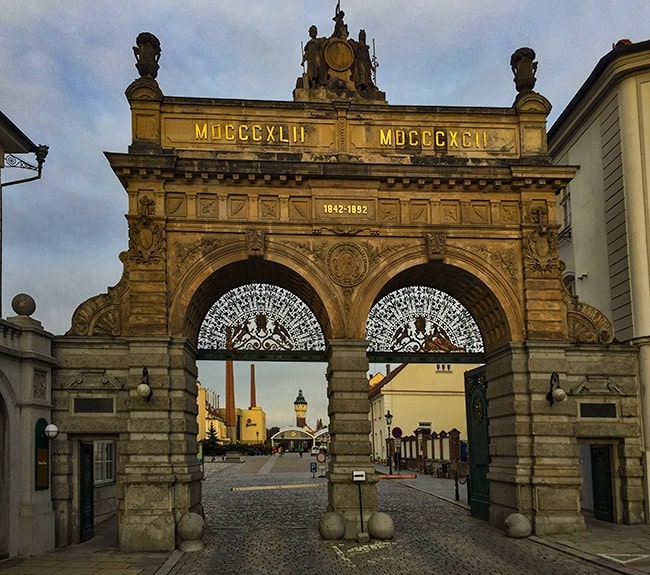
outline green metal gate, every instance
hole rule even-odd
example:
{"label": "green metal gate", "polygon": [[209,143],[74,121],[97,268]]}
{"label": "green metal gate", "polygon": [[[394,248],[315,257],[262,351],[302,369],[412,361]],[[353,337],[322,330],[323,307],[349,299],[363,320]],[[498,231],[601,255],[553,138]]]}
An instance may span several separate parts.
{"label": "green metal gate", "polygon": [[469,501],[472,516],[485,520],[489,520],[489,509],[490,503],[489,482],[487,476],[490,461],[489,448],[487,398],[486,394],[487,386],[484,366],[465,372],[465,384],[466,412],[468,439],[469,487]]}

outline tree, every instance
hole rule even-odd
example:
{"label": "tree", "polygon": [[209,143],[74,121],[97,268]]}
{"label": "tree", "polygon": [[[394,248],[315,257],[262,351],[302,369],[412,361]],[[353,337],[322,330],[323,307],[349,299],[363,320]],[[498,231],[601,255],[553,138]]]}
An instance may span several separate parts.
{"label": "tree", "polygon": [[220,445],[217,432],[215,429],[213,421],[211,422],[206,437],[203,441],[203,450],[204,456],[208,455],[213,456],[218,454],[219,449]]}

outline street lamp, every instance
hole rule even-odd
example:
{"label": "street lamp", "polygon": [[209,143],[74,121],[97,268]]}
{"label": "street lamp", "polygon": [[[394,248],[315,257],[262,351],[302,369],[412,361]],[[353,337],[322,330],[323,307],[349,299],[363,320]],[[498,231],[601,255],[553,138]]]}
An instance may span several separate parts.
{"label": "street lamp", "polygon": [[388,455],[388,459],[389,475],[392,475],[392,467],[391,448],[390,450],[391,444],[391,425],[393,417],[389,409],[385,415],[385,419],[387,424],[388,432],[388,450],[387,448]]}

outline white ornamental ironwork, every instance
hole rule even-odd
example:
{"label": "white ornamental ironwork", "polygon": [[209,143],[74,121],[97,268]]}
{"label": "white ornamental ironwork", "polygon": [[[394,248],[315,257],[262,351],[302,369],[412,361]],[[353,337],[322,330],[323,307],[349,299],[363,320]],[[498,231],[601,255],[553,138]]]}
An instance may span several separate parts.
{"label": "white ornamental ironwork", "polygon": [[255,283],[238,287],[226,293],[213,304],[203,320],[199,334],[198,347],[203,350],[287,351],[309,351],[325,349],[325,342],[321,327],[310,308],[295,294],[278,286],[260,283]]}
{"label": "white ornamental ironwork", "polygon": [[450,295],[434,288],[423,286],[411,286],[394,291],[383,298],[371,309],[366,326],[366,336],[370,343],[368,352],[433,353],[482,353],[484,349],[483,340],[477,324],[467,309],[457,300]]}

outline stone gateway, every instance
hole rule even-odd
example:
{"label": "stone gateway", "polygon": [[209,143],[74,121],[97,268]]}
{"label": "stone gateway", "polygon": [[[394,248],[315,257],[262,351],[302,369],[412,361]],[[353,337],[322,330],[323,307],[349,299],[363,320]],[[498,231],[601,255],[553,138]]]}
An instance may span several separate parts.
{"label": "stone gateway", "polygon": [[[212,303],[231,289],[258,281],[276,285],[293,292],[313,310],[325,338],[331,444],[328,474],[328,531],[353,540],[360,530],[359,496],[366,521],[378,512],[375,469],[371,462],[366,325],[370,308],[389,292],[407,286],[430,286],[451,294],[468,309],[481,331],[485,347],[489,441],[489,522],[501,528],[514,512],[526,516],[537,534],[583,529],[578,438],[601,433],[595,420],[580,416],[579,390],[587,376],[608,380],[597,400],[615,405],[615,416],[607,421],[608,433],[618,438],[617,510],[621,522],[643,521],[636,354],[633,348],[613,345],[608,321],[595,309],[570,297],[563,287],[557,245],[556,196],[572,178],[576,168],[551,165],[545,141],[549,102],[533,89],[536,64],[531,49],[517,51],[512,64],[517,92],[511,107],[474,108],[391,106],[374,83],[374,69],[364,34],[350,41],[343,12],[336,10],[333,36],[320,38],[314,25],[305,48],[306,71],[297,83],[292,102],[175,97],[163,94],[158,84],[160,44],[153,34],[139,34],[134,52],[140,77],[125,89],[132,121],[132,141],[127,151],[105,154],[128,199],[128,249],[120,255],[124,271],[119,283],[77,307],[69,333],[54,340],[53,417],[61,432],[54,446],[52,488],[59,546],[81,540],[80,465],[83,441],[100,438],[115,440],[117,463],[115,494],[121,550],[170,550],[179,544],[179,521],[189,513],[201,513],[201,471],[197,460],[196,385],[199,329]],[[548,402],[549,380],[554,372],[569,397],[563,402]],[[360,489],[353,481],[353,470],[366,472]],[[146,367],[148,392],[141,387]]]}

